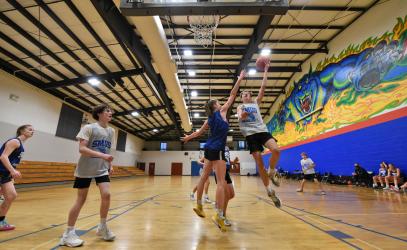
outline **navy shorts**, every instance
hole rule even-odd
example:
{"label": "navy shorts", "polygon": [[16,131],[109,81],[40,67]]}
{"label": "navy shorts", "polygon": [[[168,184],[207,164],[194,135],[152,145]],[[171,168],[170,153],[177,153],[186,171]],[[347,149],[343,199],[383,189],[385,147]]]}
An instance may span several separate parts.
{"label": "navy shorts", "polygon": [[246,139],[250,153],[251,154],[255,152],[263,152],[264,149],[263,146],[269,139],[274,139],[277,143],[277,141],[270,133],[266,132],[260,132],[262,133],[258,133],[251,135],[247,136]]}
{"label": "navy shorts", "polygon": [[[73,187],[74,188],[80,188],[78,189],[85,188],[89,188],[90,186],[90,184],[93,178],[86,178],[76,177],[75,180]],[[94,177],[96,184],[97,184],[105,182],[110,182],[110,180],[109,175],[102,175],[104,176]]]}
{"label": "navy shorts", "polygon": [[5,184],[11,181],[12,181],[13,178],[12,177],[10,173],[6,174],[8,173],[4,173],[0,172],[0,184]]}
{"label": "navy shorts", "polygon": [[[225,175],[225,180],[227,183],[228,184],[232,184],[232,180],[230,176],[229,169],[227,169]],[[217,183],[216,174],[215,172],[214,176],[215,178],[215,183]]]}
{"label": "navy shorts", "polygon": [[204,158],[210,161],[221,160],[226,161],[225,151],[223,150],[215,150],[205,149],[204,152]]}

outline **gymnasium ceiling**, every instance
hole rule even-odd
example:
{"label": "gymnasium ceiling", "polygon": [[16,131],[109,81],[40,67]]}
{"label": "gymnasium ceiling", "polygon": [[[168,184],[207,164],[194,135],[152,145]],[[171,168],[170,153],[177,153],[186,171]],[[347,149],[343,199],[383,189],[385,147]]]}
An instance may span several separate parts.
{"label": "gymnasium ceiling", "polygon": [[[108,103],[115,110],[114,125],[145,140],[176,140],[185,133],[173,99],[168,96],[164,83],[151,59],[151,53],[137,29],[132,16],[115,16],[107,12],[120,5],[120,1],[102,0],[1,0],[0,11],[0,65],[2,69],[55,96],[85,111],[102,102]],[[271,68],[268,74],[266,93],[260,108],[263,116],[269,113],[276,99],[284,93],[284,88],[296,72],[301,72],[301,65],[315,53],[328,53],[327,44],[371,7],[379,0],[281,0],[289,2],[284,15],[259,15],[256,8],[234,8],[222,5],[217,6],[221,20],[216,32],[213,45],[206,48],[196,44],[184,11],[194,11],[194,8],[145,8],[141,3],[139,11],[151,15],[159,15],[171,54],[176,61],[178,77],[193,130],[198,129],[205,119],[204,105],[210,97],[225,101],[241,68],[253,68],[255,60],[263,47],[271,49]],[[242,139],[235,114],[240,98],[236,98],[230,117],[231,135],[236,140]],[[262,73],[256,73],[241,84],[241,89],[251,89],[256,95],[261,83]],[[87,82],[91,76],[100,79],[99,85],[94,86]],[[184,56],[184,50],[192,50],[193,56]],[[197,91],[198,96],[191,96],[191,91]],[[195,71],[194,77],[189,75],[188,71]]]}

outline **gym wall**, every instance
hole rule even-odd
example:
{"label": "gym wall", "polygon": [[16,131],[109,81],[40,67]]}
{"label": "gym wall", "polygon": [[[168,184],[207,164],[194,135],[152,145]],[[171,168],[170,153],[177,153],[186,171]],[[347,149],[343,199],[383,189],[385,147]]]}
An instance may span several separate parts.
{"label": "gym wall", "polygon": [[[191,161],[197,161],[203,155],[203,151],[143,151],[140,161],[145,163],[146,168],[145,169],[147,175],[148,173],[148,166],[150,162],[155,162],[155,175],[171,175],[171,163],[175,162],[182,163],[183,167],[182,175],[191,175]],[[245,162],[253,162],[252,156],[250,155],[248,151],[230,151],[232,160],[236,157],[238,157],[241,164]]]}
{"label": "gym wall", "polygon": [[[14,136],[17,127],[23,124],[32,124],[35,130],[34,137],[27,141],[25,145],[26,151],[22,160],[57,162],[77,162],[79,157],[78,146],[78,142],[71,140],[55,136],[62,104],[62,101],[52,96],[5,72],[0,70],[0,139],[1,143]],[[116,151],[115,147],[118,131],[118,129],[114,127],[116,131],[116,136],[112,147],[112,151],[115,156],[114,165],[135,166],[136,162],[139,158],[145,141],[128,133],[125,152]],[[90,122],[93,122],[90,114],[86,114]]]}
{"label": "gym wall", "polygon": [[[283,149],[279,165],[286,170],[300,169],[299,161],[301,152],[306,151],[316,163],[320,172],[331,172],[335,174],[352,175],[353,163],[357,162],[369,170],[377,171],[380,161],[392,162],[407,175],[407,160],[403,157],[407,149],[406,139],[407,113],[407,2],[400,0],[379,2],[328,44],[329,55],[317,54],[304,63],[303,72],[294,76],[292,82],[287,88],[287,95],[279,99],[266,120],[268,128],[278,140]],[[271,156],[266,153],[263,160],[267,160]]]}

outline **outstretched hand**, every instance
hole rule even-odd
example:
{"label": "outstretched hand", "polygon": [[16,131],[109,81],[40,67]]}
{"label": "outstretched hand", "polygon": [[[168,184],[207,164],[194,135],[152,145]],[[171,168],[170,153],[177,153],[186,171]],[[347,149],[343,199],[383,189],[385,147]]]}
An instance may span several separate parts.
{"label": "outstretched hand", "polygon": [[270,66],[270,58],[265,65],[264,70],[264,72],[268,72],[268,70]]}
{"label": "outstretched hand", "polygon": [[242,70],[240,74],[239,78],[242,79],[245,77],[247,76],[245,75],[247,75],[245,70]]}
{"label": "outstretched hand", "polygon": [[187,143],[190,139],[190,135],[185,134],[183,135],[185,136],[180,138],[182,142]]}
{"label": "outstretched hand", "polygon": [[244,121],[245,120],[248,118],[249,113],[245,111],[242,111],[240,117],[240,119]]}

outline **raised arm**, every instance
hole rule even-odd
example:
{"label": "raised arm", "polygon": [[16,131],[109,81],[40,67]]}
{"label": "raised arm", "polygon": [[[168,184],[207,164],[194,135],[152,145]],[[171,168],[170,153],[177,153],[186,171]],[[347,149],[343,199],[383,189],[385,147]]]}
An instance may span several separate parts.
{"label": "raised arm", "polygon": [[222,106],[220,111],[223,112],[227,112],[227,111],[232,104],[234,100],[235,99],[239,89],[241,81],[243,80],[246,75],[246,73],[243,69],[242,71],[240,74],[240,75],[231,91],[230,95],[226,103]]}
{"label": "raised arm", "polygon": [[262,84],[261,85],[258,96],[255,99],[256,103],[259,104],[260,104],[264,95],[265,90],[267,82],[267,75],[270,63],[271,62],[267,62],[264,69]]}
{"label": "raised arm", "polygon": [[186,143],[192,139],[200,136],[207,130],[209,126],[208,124],[208,120],[206,120],[199,130],[194,132],[189,135],[185,135],[185,136],[181,138],[181,142],[182,140],[185,144]]}

